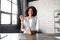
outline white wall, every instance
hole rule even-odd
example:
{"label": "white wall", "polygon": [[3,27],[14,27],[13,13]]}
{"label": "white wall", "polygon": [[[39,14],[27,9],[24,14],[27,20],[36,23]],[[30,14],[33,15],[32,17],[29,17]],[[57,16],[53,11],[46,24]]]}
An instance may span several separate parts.
{"label": "white wall", "polygon": [[54,33],[54,10],[59,10],[60,8],[59,9],[60,5],[59,7],[60,1],[60,0],[39,0],[37,1],[29,2],[29,6],[35,6],[38,12],[37,17],[39,18],[40,22],[40,29],[45,33]]}

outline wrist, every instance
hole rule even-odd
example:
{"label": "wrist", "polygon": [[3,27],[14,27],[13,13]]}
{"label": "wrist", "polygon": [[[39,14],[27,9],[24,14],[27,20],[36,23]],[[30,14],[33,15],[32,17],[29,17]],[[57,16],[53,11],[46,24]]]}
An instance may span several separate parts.
{"label": "wrist", "polygon": [[23,23],[25,22],[20,22]]}
{"label": "wrist", "polygon": [[21,22],[24,22],[24,20],[21,20]]}

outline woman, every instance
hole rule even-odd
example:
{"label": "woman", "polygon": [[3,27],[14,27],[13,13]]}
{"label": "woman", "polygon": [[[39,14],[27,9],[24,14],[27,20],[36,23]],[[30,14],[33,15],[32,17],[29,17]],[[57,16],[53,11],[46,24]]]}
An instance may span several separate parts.
{"label": "woman", "polygon": [[25,15],[26,13],[26,17],[25,18],[22,14],[20,17],[21,21],[21,31],[24,31],[24,33],[33,34],[39,31],[39,22],[36,16],[37,15],[37,11],[35,7],[32,6],[27,9]]}

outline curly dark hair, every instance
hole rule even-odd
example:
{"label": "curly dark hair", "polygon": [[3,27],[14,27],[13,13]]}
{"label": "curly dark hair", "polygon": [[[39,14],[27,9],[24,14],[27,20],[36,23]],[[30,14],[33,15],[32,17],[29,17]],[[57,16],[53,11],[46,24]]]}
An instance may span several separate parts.
{"label": "curly dark hair", "polygon": [[36,16],[37,14],[37,9],[33,6],[29,6],[31,7],[28,7],[25,13],[26,16],[29,16],[28,12],[30,8],[31,8],[33,12],[32,16]]}

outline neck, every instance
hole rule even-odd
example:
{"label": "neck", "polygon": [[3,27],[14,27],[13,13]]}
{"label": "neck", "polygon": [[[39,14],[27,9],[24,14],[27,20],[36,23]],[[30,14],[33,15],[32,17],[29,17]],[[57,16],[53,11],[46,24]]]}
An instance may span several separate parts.
{"label": "neck", "polygon": [[31,17],[33,16],[29,16],[29,19],[33,18]]}

